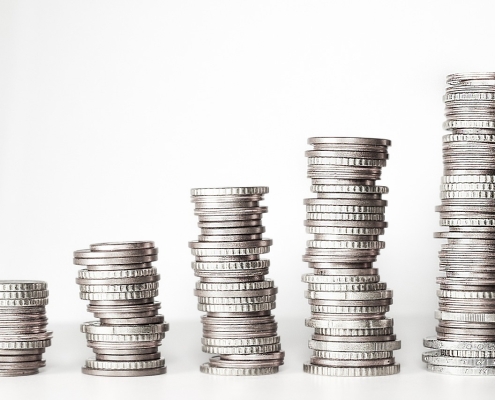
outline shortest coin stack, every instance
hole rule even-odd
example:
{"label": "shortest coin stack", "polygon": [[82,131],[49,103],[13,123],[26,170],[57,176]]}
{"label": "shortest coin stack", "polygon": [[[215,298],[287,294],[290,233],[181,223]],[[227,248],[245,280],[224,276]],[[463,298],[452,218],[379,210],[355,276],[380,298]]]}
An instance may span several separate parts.
{"label": "shortest coin stack", "polygon": [[38,281],[0,281],[0,376],[20,376],[37,374],[39,369],[45,366],[45,361],[41,359],[45,349],[51,345],[52,332],[46,331],[47,321],[45,307],[48,303],[48,292],[46,282]]}
{"label": "shortest coin stack", "polygon": [[157,259],[158,250],[151,241],[139,242],[119,242],[92,244],[89,250],[81,250],[74,252],[74,264],[83,265],[87,268],[80,270],[76,281],[80,286],[80,298],[89,301],[88,311],[101,320],[88,322],[81,325],[81,331],[86,334],[88,345],[95,354],[95,358],[86,360],[86,365],[81,369],[84,374],[103,376],[146,376],[166,373],[165,361],[158,350],[169,324],[164,322],[164,316],[157,313],[161,304],[153,300],[158,294],[159,276],[156,269],[150,264]]}

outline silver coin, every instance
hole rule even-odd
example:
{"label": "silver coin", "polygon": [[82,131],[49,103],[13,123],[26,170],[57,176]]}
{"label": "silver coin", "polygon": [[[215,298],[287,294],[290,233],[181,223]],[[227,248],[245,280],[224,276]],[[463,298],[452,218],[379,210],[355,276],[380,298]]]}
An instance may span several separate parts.
{"label": "silver coin", "polygon": [[268,367],[246,368],[230,368],[216,367],[212,366],[208,363],[200,365],[200,371],[204,373],[213,375],[230,376],[257,376],[264,375],[273,374],[278,372],[278,367]]}
{"label": "silver coin", "polygon": [[142,256],[105,258],[74,258],[73,261],[75,265],[83,265],[88,267],[93,266],[119,265],[132,264],[138,264],[149,263],[157,260],[159,256],[155,255],[146,255]]}
{"label": "silver coin", "polygon": [[479,367],[477,368],[488,367],[495,367],[495,358],[487,358],[465,357],[453,357],[443,356],[440,351],[429,351],[422,354],[422,360],[427,363],[434,365],[443,366],[473,367]]}
{"label": "silver coin", "polygon": [[442,366],[430,364],[429,363],[426,365],[428,371],[433,372],[451,375],[478,376],[491,376],[495,375],[495,368],[483,367],[468,367],[446,366]]}
{"label": "silver coin", "polygon": [[133,362],[138,361],[144,361],[155,360],[159,359],[162,355],[158,352],[153,353],[139,354],[129,355],[131,354],[118,355],[96,354],[96,360],[103,361],[115,361],[120,362],[129,361]]}
{"label": "silver coin", "polygon": [[209,359],[209,363],[210,367],[223,368],[256,368],[273,367],[277,367],[284,364],[283,359],[261,360],[254,360],[250,361],[246,360],[241,361],[225,360],[220,358],[220,356],[216,356]]}
{"label": "silver coin", "polygon": [[128,242],[111,242],[91,244],[90,247],[90,251],[115,251],[128,250],[139,249],[152,248],[155,246],[153,241],[130,241]]}
{"label": "silver coin", "polygon": [[19,280],[0,280],[0,292],[21,291],[39,291],[47,289],[47,283],[43,281]]}
{"label": "silver coin", "polygon": [[152,324],[165,324],[168,331],[168,323],[164,322],[164,315],[156,315],[148,317],[126,318],[101,318],[100,320],[101,324],[108,325],[131,325]]}
{"label": "silver coin", "polygon": [[310,363],[314,365],[332,367],[369,367],[378,366],[393,365],[395,362],[395,357],[387,358],[364,360],[342,360],[336,359],[320,358],[314,356],[310,358]]}
{"label": "silver coin", "polygon": [[396,364],[384,366],[362,367],[332,367],[322,366],[310,364],[304,364],[303,370],[305,372],[317,375],[334,376],[354,376],[352,377],[361,376],[382,376],[396,374],[400,372],[400,365]]}
{"label": "silver coin", "polygon": [[101,376],[126,377],[148,376],[164,374],[168,371],[166,367],[149,369],[131,370],[111,370],[93,369],[85,367],[82,367],[82,374]]}
{"label": "silver coin", "polygon": [[100,251],[95,251],[87,249],[83,250],[78,250],[74,252],[74,258],[78,259],[81,258],[87,259],[88,258],[92,259],[111,258],[139,257],[144,256],[150,256],[158,254],[158,248],[153,247],[151,248],[146,248],[126,250]]}

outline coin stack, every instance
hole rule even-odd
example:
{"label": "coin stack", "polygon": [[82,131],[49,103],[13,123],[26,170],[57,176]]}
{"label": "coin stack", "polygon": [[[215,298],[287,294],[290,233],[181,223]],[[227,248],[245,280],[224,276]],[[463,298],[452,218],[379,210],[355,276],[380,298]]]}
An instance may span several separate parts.
{"label": "coin stack", "polygon": [[259,259],[261,255],[269,252],[273,240],[261,238],[265,230],[260,219],[268,208],[259,206],[264,194],[268,193],[268,187],[232,187],[221,188],[192,189],[191,193],[201,232],[197,241],[190,241],[189,246],[196,259],[192,264],[196,276],[200,278],[196,285],[195,294],[198,298],[198,309],[207,313],[202,317],[203,329],[202,348],[204,352],[218,354],[200,367],[201,371],[208,374],[238,376],[257,375],[264,375],[278,372],[278,367],[283,364],[284,353],[281,349],[280,338],[277,334],[277,324],[271,312],[275,307],[277,289],[271,279],[265,279],[270,263],[268,259]]}
{"label": "coin stack", "polygon": [[89,300],[88,311],[100,320],[81,324],[81,331],[86,334],[88,346],[93,349],[96,358],[87,360],[82,372],[89,375],[110,376],[143,376],[164,374],[166,370],[165,361],[157,350],[168,329],[168,324],[164,322],[164,316],[157,313],[161,304],[153,300],[158,294],[159,275],[151,263],[157,260],[158,250],[152,241],[93,243],[88,250],[79,250],[74,252],[74,264],[87,267],[79,271],[76,281],[80,287],[80,299]]}
{"label": "coin stack", "polygon": [[41,359],[45,349],[51,345],[52,332],[46,330],[47,320],[45,307],[48,303],[48,293],[46,281],[8,281],[2,280],[0,284],[0,377],[32,375],[38,373],[40,368],[45,366],[45,361]]}
{"label": "coin stack", "polygon": [[307,242],[306,253],[303,258],[314,272],[303,275],[302,280],[309,285],[305,295],[311,307],[311,317],[305,321],[307,326],[315,329],[308,347],[314,351],[309,363],[304,364],[304,371],[313,374],[333,376],[375,376],[396,374],[401,370],[393,356],[393,351],[400,348],[400,342],[393,333],[393,319],[384,317],[392,302],[392,293],[381,280],[373,263],[385,243],[377,239],[383,234],[387,224],[384,220],[386,202],[381,195],[388,193],[388,187],[375,185],[388,158],[387,148],[392,142],[383,139],[332,137],[320,137],[307,139],[314,149],[306,152],[308,159],[308,176],[312,181],[311,191],[316,194],[316,198],[305,199],[307,218],[305,222],[307,232],[315,237]]}
{"label": "coin stack", "polygon": [[438,319],[437,336],[424,338],[424,346],[434,350],[423,353],[423,359],[429,371],[457,375],[495,375],[495,78],[495,73],[468,73],[448,75],[445,99],[447,120],[443,127],[450,132],[443,137],[443,151],[444,173],[441,186],[441,205],[436,208],[440,215],[440,226],[448,227],[448,231],[436,233],[435,237],[448,240],[439,253],[439,268],[445,275],[437,278],[439,309],[434,315]]}

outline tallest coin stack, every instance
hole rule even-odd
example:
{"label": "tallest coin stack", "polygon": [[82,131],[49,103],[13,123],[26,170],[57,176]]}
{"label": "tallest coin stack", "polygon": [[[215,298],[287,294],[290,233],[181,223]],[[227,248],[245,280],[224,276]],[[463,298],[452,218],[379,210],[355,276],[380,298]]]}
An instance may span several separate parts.
{"label": "tallest coin stack", "polygon": [[305,200],[307,214],[306,227],[308,233],[314,235],[313,240],[309,240],[303,259],[315,272],[303,275],[303,282],[308,283],[308,290],[305,294],[311,306],[311,318],[306,320],[306,325],[315,329],[308,346],[314,351],[309,364],[304,364],[304,371],[314,374],[336,376],[366,376],[389,375],[399,373],[399,365],[394,362],[393,351],[401,347],[393,332],[393,320],[384,316],[392,302],[392,293],[381,280],[373,263],[385,244],[377,239],[385,230],[384,214],[386,203],[380,196],[388,192],[388,187],[375,185],[388,158],[389,140],[364,138],[322,137],[307,140],[314,149],[306,152],[308,159],[308,177],[312,179],[311,191],[318,197]]}
{"label": "tallest coin stack", "polygon": [[451,132],[443,137],[443,151],[444,173],[441,186],[441,205],[435,209],[440,213],[440,226],[448,227],[448,231],[435,234],[438,238],[448,239],[439,252],[440,269],[446,275],[438,278],[439,310],[434,314],[438,321],[437,337],[429,337],[424,340],[425,346],[434,349],[422,355],[429,371],[460,375],[495,375],[495,179],[495,73],[450,74],[447,78],[447,88],[445,98],[447,120],[443,127]]}

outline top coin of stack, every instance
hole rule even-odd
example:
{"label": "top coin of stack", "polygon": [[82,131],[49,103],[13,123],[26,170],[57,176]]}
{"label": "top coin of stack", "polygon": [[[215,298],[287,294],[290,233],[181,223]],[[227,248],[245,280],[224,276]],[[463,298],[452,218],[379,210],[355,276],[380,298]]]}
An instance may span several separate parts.
{"label": "top coin of stack", "polygon": [[15,376],[32,375],[38,373],[38,369],[45,366],[45,361],[41,359],[45,349],[51,345],[52,332],[46,330],[47,322],[45,307],[48,303],[48,293],[46,281],[21,281],[0,281],[0,376]]}
{"label": "top coin of stack", "polygon": [[157,260],[158,250],[152,241],[99,243],[91,245],[89,250],[81,250],[74,252],[74,264],[83,265],[87,268],[80,270],[76,281],[80,286],[80,298],[89,301],[88,311],[93,313],[100,321],[87,322],[81,326],[81,331],[86,334],[88,345],[94,352],[97,358],[88,360],[82,370],[85,374],[105,376],[142,376],[162,374],[166,372],[165,360],[161,358],[158,348],[168,329],[168,324],[164,322],[164,316],[157,314],[161,304],[154,301],[154,297],[158,295],[159,275],[151,263]]}
{"label": "top coin of stack", "polygon": [[268,187],[232,187],[226,188],[193,189],[191,193],[201,232],[197,241],[190,242],[189,246],[196,259],[192,264],[196,276],[201,277],[196,286],[195,294],[198,298],[198,309],[207,313],[202,319],[203,327],[203,352],[218,354],[200,367],[201,372],[218,375],[234,375],[238,376],[271,374],[277,372],[279,366],[283,364],[284,354],[280,349],[280,338],[277,334],[277,324],[270,310],[274,309],[277,290],[272,280],[265,279],[269,266],[269,260],[260,259],[260,255],[268,253],[273,242],[269,239],[263,239],[264,228],[261,221],[262,214],[267,212],[267,208],[260,206],[259,202],[268,191]]}
{"label": "top coin of stack", "polygon": [[439,298],[439,309],[434,316],[439,320],[436,337],[429,337],[424,340],[425,346],[434,349],[422,355],[429,371],[460,375],[495,375],[495,161],[495,73],[450,74],[447,78],[447,89],[444,98],[446,107],[444,128],[452,132],[443,137],[443,151],[444,173],[441,186],[441,205],[435,208],[440,214],[440,226],[448,227],[448,231],[436,233],[436,237],[448,240],[439,253],[440,269],[445,275],[437,279],[440,287],[437,293]]}
{"label": "top coin of stack", "polygon": [[380,279],[377,269],[372,266],[384,244],[378,237],[383,234],[387,224],[384,219],[384,213],[387,202],[380,197],[389,191],[387,187],[375,185],[388,158],[387,148],[392,143],[384,139],[331,137],[320,137],[307,140],[314,148],[306,153],[308,160],[308,177],[312,179],[311,191],[318,197],[305,200],[307,216],[305,223],[307,232],[315,237],[307,242],[306,254],[302,258],[315,273],[303,275],[303,281],[309,285],[305,295],[311,306],[312,317],[305,324],[316,330],[308,346],[314,351],[309,364],[304,364],[304,371],[315,374],[337,376],[367,376],[388,375],[400,372],[392,351],[401,348],[393,332],[393,320],[385,317],[392,300],[392,293]]}

